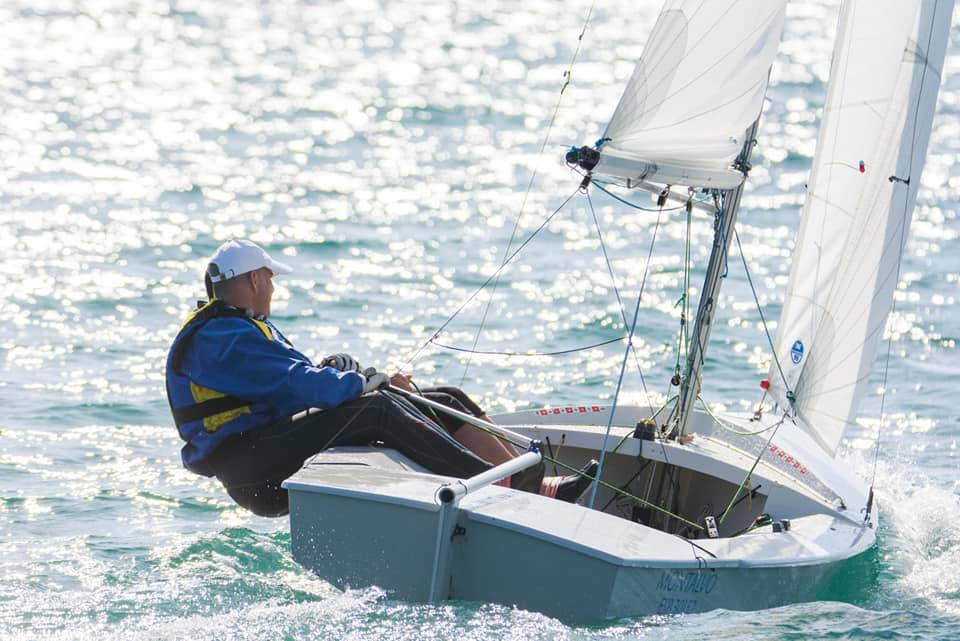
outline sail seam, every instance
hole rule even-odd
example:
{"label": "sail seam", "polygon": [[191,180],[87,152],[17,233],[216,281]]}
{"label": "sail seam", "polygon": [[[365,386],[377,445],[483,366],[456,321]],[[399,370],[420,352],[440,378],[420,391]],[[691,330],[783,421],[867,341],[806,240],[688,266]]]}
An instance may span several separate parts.
{"label": "sail seam", "polygon": [[[694,76],[689,82],[677,88],[671,93],[667,94],[660,102],[648,107],[645,103],[644,106],[644,111],[640,112],[642,114],[660,107],[677,94],[688,88],[707,75],[724,60],[737,50],[739,46],[755,35],[763,28],[767,28],[769,19],[777,13],[780,9],[776,3],[773,2],[774,10],[768,14],[766,21],[761,23],[753,30],[749,32],[731,48],[722,55],[715,59],[714,63],[705,69],[698,75]],[[626,116],[635,117],[636,109],[624,114]],[[681,57],[677,64],[683,62],[689,54],[689,52]],[[731,11],[734,5],[733,4],[721,18]]]}
{"label": "sail seam", "polygon": [[613,140],[613,146],[616,148],[618,143],[625,143],[635,142],[643,138],[642,134],[663,129],[667,129],[679,125],[688,123],[692,121],[709,115],[718,111],[727,106],[736,102],[744,96],[756,91],[757,87],[767,84],[765,79],[757,82],[749,86],[746,90],[723,103],[714,106],[710,109],[691,115],[679,120],[654,127],[650,127],[634,130],[634,133],[629,136]]}

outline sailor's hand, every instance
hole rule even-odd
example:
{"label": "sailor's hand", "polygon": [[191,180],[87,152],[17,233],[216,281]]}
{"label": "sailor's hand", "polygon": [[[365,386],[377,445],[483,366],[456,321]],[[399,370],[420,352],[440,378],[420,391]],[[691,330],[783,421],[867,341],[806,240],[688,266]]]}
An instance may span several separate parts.
{"label": "sailor's hand", "polygon": [[338,353],[328,356],[323,359],[322,364],[344,372],[349,371],[355,371],[359,373],[362,369],[359,363],[351,356],[345,353]]}
{"label": "sailor's hand", "polygon": [[376,373],[371,376],[366,378],[364,385],[363,392],[364,394],[372,392],[387,386],[390,382],[387,376],[381,373]]}
{"label": "sailor's hand", "polygon": [[409,392],[413,392],[414,389],[411,383],[412,377],[413,376],[400,373],[396,373],[390,376],[390,384],[394,386]]}

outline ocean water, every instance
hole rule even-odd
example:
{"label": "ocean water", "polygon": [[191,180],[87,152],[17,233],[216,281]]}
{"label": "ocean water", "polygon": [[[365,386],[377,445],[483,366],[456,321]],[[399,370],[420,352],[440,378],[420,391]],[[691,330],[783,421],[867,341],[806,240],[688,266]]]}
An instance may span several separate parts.
{"label": "ocean water", "polygon": [[[870,479],[877,435],[876,485],[882,508],[875,585],[857,603],[817,602],[766,610],[630,619],[581,629],[537,614],[485,603],[410,604],[374,588],[341,593],[296,565],[290,557],[288,523],[254,517],[233,506],[220,486],[182,470],[162,386],[164,353],[181,319],[200,295],[204,258],[229,237],[251,237],[295,267],[295,274],[278,279],[274,321],[313,357],[344,350],[381,369],[404,367],[421,382],[459,381],[492,411],[611,398],[622,355],[619,343],[560,356],[473,355],[432,345],[410,358],[499,265],[512,237],[514,248],[575,190],[580,179],[561,162],[564,148],[599,138],[659,9],[656,2],[607,1],[595,7],[553,126],[549,127],[590,3],[583,0],[472,3],[165,0],[5,0],[0,8],[0,340],[0,636],[11,639],[781,639],[960,639],[960,487],[957,452],[960,315],[959,169],[960,29],[954,25],[930,149],[889,331],[891,352],[884,416],[880,421],[881,357],[859,423],[842,445],[840,457]],[[500,277],[448,324],[436,343],[495,352],[559,351],[622,336],[624,325],[587,201],[578,195],[527,245]],[[793,2],[738,226],[766,318],[777,318],[827,78],[836,2]],[[676,213],[663,219],[645,287],[637,340],[645,379],[629,374],[621,402],[663,401],[676,356],[685,220]],[[710,351],[704,396],[714,406],[748,410],[757,400],[770,355],[739,257],[734,254]],[[593,201],[621,296],[629,306],[641,286],[656,215],[629,209],[596,192]],[[709,251],[710,225],[698,218],[692,232],[697,280]]]}

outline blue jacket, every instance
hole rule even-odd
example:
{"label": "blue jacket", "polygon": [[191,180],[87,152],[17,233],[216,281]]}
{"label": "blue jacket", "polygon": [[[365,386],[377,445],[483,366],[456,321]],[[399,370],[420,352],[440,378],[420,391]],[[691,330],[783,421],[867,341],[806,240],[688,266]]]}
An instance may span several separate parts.
{"label": "blue jacket", "polygon": [[359,396],[365,383],[361,374],[314,366],[308,357],[296,350],[271,322],[249,318],[241,311],[214,300],[195,312],[187,319],[171,346],[166,365],[166,380],[168,399],[181,437],[186,443],[180,452],[184,466],[192,471],[209,476],[214,473],[203,460],[230,435],[264,429],[281,419],[311,407],[330,409]]}

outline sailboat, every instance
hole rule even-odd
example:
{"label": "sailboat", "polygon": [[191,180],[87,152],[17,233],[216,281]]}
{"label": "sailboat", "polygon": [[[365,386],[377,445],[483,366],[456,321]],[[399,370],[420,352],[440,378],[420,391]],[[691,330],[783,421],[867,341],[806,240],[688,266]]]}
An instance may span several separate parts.
{"label": "sailboat", "polygon": [[[490,424],[470,416],[461,417],[507,437],[527,452],[475,478],[455,479],[432,475],[395,451],[375,448],[336,448],[317,455],[287,482],[293,558],[338,587],[380,586],[391,597],[415,601],[461,600],[502,603],[544,613],[569,622],[591,622],[646,614],[758,609],[837,595],[836,586],[861,580],[875,544],[879,509],[872,486],[835,458],[846,429],[855,420],[891,306],[931,130],[954,0],[846,0],[841,7],[828,91],[789,278],[766,386],[773,403],[753,414],[716,414],[698,405],[705,356],[743,190],[749,175],[769,74],[781,35],[785,0],[698,1],[667,0],[602,138],[593,145],[571,149],[566,160],[582,174],[582,188],[605,182],[654,193],[659,203],[674,202],[714,217],[714,241],[674,400],[660,411],[608,402],[584,401],[499,415]],[[601,460],[598,480],[579,503],[572,504],[496,486],[493,482],[549,456],[574,470],[593,457]]]}

